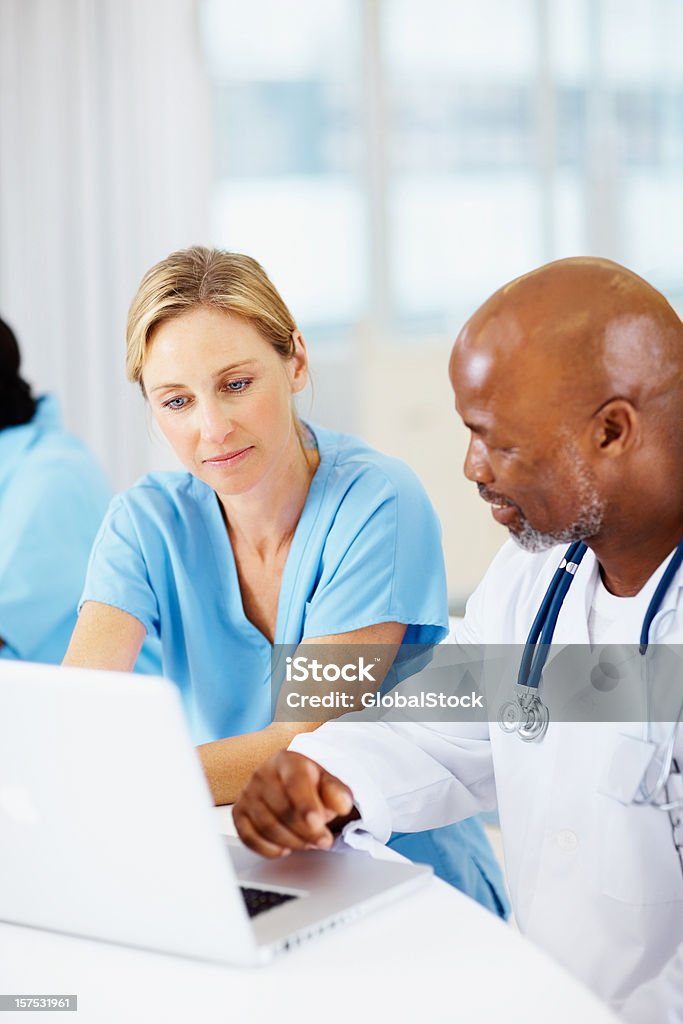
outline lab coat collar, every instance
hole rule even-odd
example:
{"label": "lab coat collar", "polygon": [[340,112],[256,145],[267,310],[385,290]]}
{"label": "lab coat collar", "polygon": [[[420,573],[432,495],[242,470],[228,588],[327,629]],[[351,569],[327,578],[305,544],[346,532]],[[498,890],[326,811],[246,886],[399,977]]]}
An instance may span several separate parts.
{"label": "lab coat collar", "polygon": [[[555,631],[554,644],[589,644],[588,621],[599,570],[598,560],[592,550],[588,549],[581,563],[563,604]],[[677,610],[683,585],[683,566],[681,566],[666,593],[661,606],[653,620],[650,630],[650,641],[662,641],[671,623],[671,615]],[[633,644],[637,643],[640,637],[633,637]]]}
{"label": "lab coat collar", "polygon": [[683,588],[683,565],[678,570],[671,584],[665,594],[661,605],[650,626],[650,642],[664,641],[666,632],[673,624],[672,615],[677,610],[680,598],[680,593]]}

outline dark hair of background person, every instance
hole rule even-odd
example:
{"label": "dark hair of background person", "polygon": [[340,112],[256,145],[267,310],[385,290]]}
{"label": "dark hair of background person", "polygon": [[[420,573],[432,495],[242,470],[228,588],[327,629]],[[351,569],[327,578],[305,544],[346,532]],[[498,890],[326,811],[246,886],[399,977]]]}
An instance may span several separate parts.
{"label": "dark hair of background person", "polygon": [[31,392],[31,388],[22,378],[19,373],[21,357],[16,337],[10,327],[0,318],[0,429],[25,424],[33,418],[37,403]]}

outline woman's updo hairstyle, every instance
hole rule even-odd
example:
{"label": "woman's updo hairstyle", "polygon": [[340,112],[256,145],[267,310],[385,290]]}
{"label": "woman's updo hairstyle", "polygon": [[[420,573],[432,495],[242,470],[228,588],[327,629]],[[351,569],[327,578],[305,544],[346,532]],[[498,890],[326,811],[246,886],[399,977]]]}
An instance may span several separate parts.
{"label": "woman's updo hairstyle", "polygon": [[142,384],[142,371],[147,351],[155,330],[161,323],[199,306],[212,307],[250,322],[283,359],[290,359],[294,352],[293,333],[296,329],[296,323],[284,302],[259,263],[245,255],[199,246],[175,252],[155,265],[145,274],[131,305],[128,318],[126,371],[129,380]]}
{"label": "woman's updo hairstyle", "polygon": [[32,395],[30,386],[19,376],[20,360],[20,351],[15,335],[9,326],[0,319],[0,429],[26,424],[32,419],[36,411],[37,401]]}

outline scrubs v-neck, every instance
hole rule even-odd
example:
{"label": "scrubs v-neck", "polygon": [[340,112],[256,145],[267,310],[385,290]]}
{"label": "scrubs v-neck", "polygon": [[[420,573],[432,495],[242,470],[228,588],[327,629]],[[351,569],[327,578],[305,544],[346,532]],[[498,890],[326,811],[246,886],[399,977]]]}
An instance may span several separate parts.
{"label": "scrubs v-neck", "polygon": [[[270,668],[272,648],[267,638],[245,617],[233,552],[215,491],[187,472],[153,473],[113,500],[94,545],[81,603],[92,600],[118,607],[139,619],[149,634],[160,637],[164,674],[179,686],[195,743],[257,730],[271,722]],[[355,438],[318,427],[311,428],[321,454],[283,571],[274,642],[294,645],[304,638],[339,634],[388,620],[408,624],[404,644],[433,644],[447,634],[447,597],[438,519],[416,475],[400,461],[378,453]]]}

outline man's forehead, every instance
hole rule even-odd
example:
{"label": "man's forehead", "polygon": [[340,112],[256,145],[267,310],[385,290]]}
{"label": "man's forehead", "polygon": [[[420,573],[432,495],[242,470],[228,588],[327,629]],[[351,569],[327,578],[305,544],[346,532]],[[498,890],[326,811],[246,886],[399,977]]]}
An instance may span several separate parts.
{"label": "man's forehead", "polygon": [[557,367],[544,350],[527,331],[526,325],[512,312],[499,308],[484,316],[478,316],[468,323],[456,342],[450,364],[451,383],[454,390],[456,411],[467,426],[483,436],[495,434],[514,444],[539,430],[549,428],[555,417],[553,400],[547,401],[558,389]]}
{"label": "man's forehead", "polygon": [[511,313],[501,309],[488,315],[481,309],[467,324],[455,342],[450,365],[451,382],[455,388],[461,387],[478,392],[495,385],[496,378],[509,372],[516,355],[524,343],[524,332],[517,318]]}
{"label": "man's forehead", "polygon": [[459,358],[456,358],[453,369],[453,383],[458,380],[461,386],[479,392],[486,384],[495,368],[495,364],[487,353],[479,351],[461,353]]}

